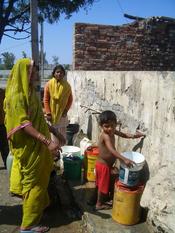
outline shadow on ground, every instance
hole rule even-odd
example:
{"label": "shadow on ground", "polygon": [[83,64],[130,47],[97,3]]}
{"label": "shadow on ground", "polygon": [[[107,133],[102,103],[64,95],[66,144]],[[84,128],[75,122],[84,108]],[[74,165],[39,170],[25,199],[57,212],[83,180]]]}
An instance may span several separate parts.
{"label": "shadow on ground", "polygon": [[[95,202],[96,196],[96,192],[94,182],[89,182],[82,185],[77,181],[69,181],[69,186],[72,187],[73,191],[73,193],[75,200],[83,211],[83,212],[87,212],[100,217],[103,219],[107,219],[111,218],[111,216],[110,214],[95,210],[95,206],[96,200]],[[88,203],[90,201],[95,203],[90,205]],[[107,212],[106,210],[105,212]]]}
{"label": "shadow on ground", "polygon": [[2,206],[1,204],[0,209],[0,225],[20,225],[22,214],[22,209],[21,205],[9,206]]}
{"label": "shadow on ground", "polygon": [[[42,221],[45,225],[49,225],[51,227],[59,227],[60,225],[64,225],[69,224],[73,221],[80,220],[80,217],[76,216],[78,215],[72,212],[76,210],[74,210],[72,209],[70,213],[70,209],[62,209],[61,207],[57,206],[54,207],[56,208],[49,209],[46,211],[45,212]],[[20,205],[17,205],[13,206],[0,206],[0,225],[13,225],[20,226],[22,217],[22,206]]]}

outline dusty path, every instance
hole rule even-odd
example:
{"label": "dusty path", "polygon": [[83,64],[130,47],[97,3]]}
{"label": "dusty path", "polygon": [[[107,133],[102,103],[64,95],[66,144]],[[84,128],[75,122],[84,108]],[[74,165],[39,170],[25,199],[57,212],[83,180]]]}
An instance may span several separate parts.
{"label": "dusty path", "polygon": [[[17,198],[11,197],[8,192],[9,188],[9,180],[7,170],[4,170],[2,164],[1,157],[0,159],[0,233],[16,233],[21,221],[22,212],[21,205],[21,200]],[[62,208],[58,204],[55,209],[48,210],[43,219],[44,224],[49,225],[52,229],[48,232],[55,233],[84,233],[82,225],[81,217],[78,213],[76,207],[75,209],[71,208]]]}

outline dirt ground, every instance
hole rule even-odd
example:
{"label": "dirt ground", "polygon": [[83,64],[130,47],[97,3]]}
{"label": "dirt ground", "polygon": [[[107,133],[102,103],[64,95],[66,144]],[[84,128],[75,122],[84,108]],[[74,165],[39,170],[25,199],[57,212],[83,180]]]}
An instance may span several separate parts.
{"label": "dirt ground", "polygon": [[[74,201],[72,200],[72,196],[68,194],[69,192],[68,187],[64,183],[63,188],[60,192],[64,199],[60,198],[61,202],[63,200],[62,206],[59,202],[52,208],[46,211],[44,214],[42,221],[44,225],[48,225],[51,228],[49,232],[54,233],[85,233],[82,223],[81,218],[81,213],[78,208],[74,205]],[[19,232],[18,229],[19,228],[22,216],[22,204],[21,200],[15,197],[11,197],[9,194],[9,179],[8,172],[3,167],[1,157],[0,159],[0,233],[14,233]],[[63,194],[65,189],[65,195]]]}

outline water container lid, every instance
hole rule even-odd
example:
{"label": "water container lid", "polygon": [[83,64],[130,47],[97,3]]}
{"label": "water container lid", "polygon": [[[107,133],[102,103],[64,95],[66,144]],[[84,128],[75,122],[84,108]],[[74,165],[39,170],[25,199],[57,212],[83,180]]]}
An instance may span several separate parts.
{"label": "water container lid", "polygon": [[145,158],[144,155],[138,152],[132,151],[126,151],[128,152],[123,152],[122,154],[124,157],[133,161],[137,164],[144,163],[145,162]]}
{"label": "water container lid", "polygon": [[92,155],[96,156],[99,155],[99,148],[96,146],[90,146],[86,149],[85,154],[90,155],[94,156]]}
{"label": "water container lid", "polygon": [[80,148],[76,146],[64,145],[66,146],[63,146],[61,147],[62,151],[62,153],[76,153],[80,152]]}

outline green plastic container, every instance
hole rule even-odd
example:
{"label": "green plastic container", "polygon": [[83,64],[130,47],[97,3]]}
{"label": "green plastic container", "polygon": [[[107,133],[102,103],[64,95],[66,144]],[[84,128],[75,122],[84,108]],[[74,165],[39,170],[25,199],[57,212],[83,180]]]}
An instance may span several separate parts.
{"label": "green plastic container", "polygon": [[81,172],[83,157],[81,156],[76,156],[75,160],[68,157],[64,157],[63,159],[64,167],[64,174],[67,179],[70,180],[74,181],[75,180],[80,180],[81,178]]}

